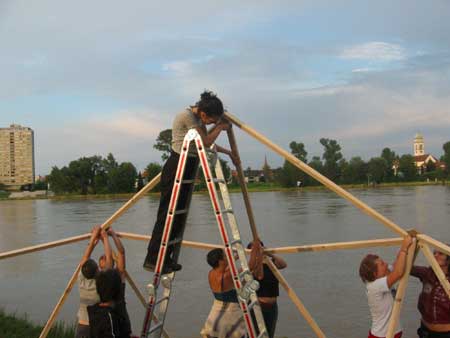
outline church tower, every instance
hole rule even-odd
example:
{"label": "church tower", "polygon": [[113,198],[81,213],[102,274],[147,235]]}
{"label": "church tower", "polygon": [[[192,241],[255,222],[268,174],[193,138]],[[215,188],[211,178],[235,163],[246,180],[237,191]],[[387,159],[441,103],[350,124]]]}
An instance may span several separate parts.
{"label": "church tower", "polygon": [[419,133],[418,132],[415,136],[414,141],[414,156],[418,156],[426,154],[425,153],[424,144],[424,140],[423,136]]}

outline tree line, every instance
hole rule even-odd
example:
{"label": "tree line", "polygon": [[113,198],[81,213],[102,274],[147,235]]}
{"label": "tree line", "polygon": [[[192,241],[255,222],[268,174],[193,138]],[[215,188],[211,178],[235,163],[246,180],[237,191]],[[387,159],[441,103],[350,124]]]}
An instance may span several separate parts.
{"label": "tree line", "polygon": [[[288,145],[293,155],[336,183],[341,184],[376,184],[388,182],[413,181],[423,179],[436,179],[443,180],[449,178],[450,160],[450,141],[443,145],[444,153],[439,160],[447,165],[445,170],[430,163],[424,169],[424,174],[419,176],[413,155],[407,154],[399,156],[389,148],[384,148],[381,152],[380,156],[372,158],[367,162],[357,155],[348,160],[343,157],[341,147],[335,139],[320,138],[320,143],[323,147],[322,157],[314,156],[309,160],[304,143],[293,141]],[[145,179],[150,180],[158,174],[162,168],[158,162],[150,162],[146,167],[143,176],[131,162],[118,163],[111,152],[104,158],[100,156],[83,157],[73,161],[61,168],[54,166],[47,178],[51,190],[58,194],[66,193],[89,194],[128,193],[140,190],[144,185]],[[304,186],[318,185],[319,183],[286,160],[281,168],[272,169],[266,164],[262,170],[265,182],[271,182],[285,187]],[[170,154],[171,146],[171,129],[167,129],[160,132],[152,148],[162,152],[161,158],[164,162]],[[231,178],[231,170],[227,162],[221,158],[225,176]]]}
{"label": "tree line", "polygon": [[[313,156],[309,162],[307,156],[308,154],[303,143],[292,141],[289,145],[292,154],[297,158],[306,163],[317,171],[336,183],[341,184],[376,184],[390,182],[414,181],[427,179],[434,180],[434,179],[443,180],[449,178],[450,160],[450,142],[445,143],[443,146],[444,153],[439,160],[447,165],[445,169],[438,167],[431,161],[422,169],[423,173],[419,175],[413,156],[409,154],[399,155],[389,148],[382,149],[380,156],[372,158],[367,162],[358,156],[352,157],[349,161],[342,156],[341,147],[336,140],[321,138],[320,143],[323,147],[323,157]],[[286,187],[297,186],[299,181],[304,186],[320,184],[301,171],[289,162],[285,161],[282,167],[277,169],[273,170],[272,180]]]}

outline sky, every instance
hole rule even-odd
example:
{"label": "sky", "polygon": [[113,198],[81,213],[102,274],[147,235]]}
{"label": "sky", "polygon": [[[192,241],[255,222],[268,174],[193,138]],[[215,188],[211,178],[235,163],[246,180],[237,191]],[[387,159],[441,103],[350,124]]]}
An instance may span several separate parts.
{"label": "sky", "polygon": [[[304,142],[309,159],[324,152],[318,140],[323,137],[338,140],[345,158],[360,156],[367,160],[380,154],[385,146],[400,154],[412,153],[412,142],[417,131],[424,135],[426,152],[438,157],[443,153],[442,145],[450,139],[450,0],[340,1],[269,1],[263,0],[232,1],[156,1],[42,1],[0,0],[0,128],[15,123],[30,127],[35,131],[36,175],[47,175],[53,166],[61,167],[80,157],[113,153],[119,162],[130,161],[141,171],[151,161],[161,162],[161,154],[153,148],[158,132],[170,127],[175,114],[198,101],[201,92],[206,89],[214,91],[222,100],[227,110],[286,150],[291,141]],[[283,159],[235,127],[243,167],[261,168],[266,155],[271,168],[282,165]],[[227,138],[220,136],[218,143],[227,147]]]}

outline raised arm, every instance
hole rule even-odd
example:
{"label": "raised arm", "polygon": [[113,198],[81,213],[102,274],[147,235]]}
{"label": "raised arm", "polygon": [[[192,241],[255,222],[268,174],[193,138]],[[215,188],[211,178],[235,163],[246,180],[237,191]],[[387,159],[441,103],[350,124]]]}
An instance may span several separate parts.
{"label": "raised arm", "polygon": [[113,267],[113,263],[111,247],[109,241],[108,235],[105,230],[102,229],[100,233],[101,238],[103,243],[104,249],[105,259],[106,257],[105,269],[109,269]]}
{"label": "raised arm", "polygon": [[283,269],[287,267],[287,264],[285,260],[281,257],[271,253],[267,253],[266,255],[272,259],[272,261],[274,264],[279,270]]}
{"label": "raised arm", "polygon": [[403,275],[405,271],[406,261],[407,256],[408,252],[408,249],[412,242],[412,239],[409,235],[404,238],[401,247],[397,255],[397,257],[394,263],[393,271],[389,272],[387,276],[387,284],[390,289]]}
{"label": "raised arm", "polygon": [[120,239],[112,228],[113,227],[110,227],[107,232],[109,236],[111,236],[117,249],[117,269],[121,275],[122,279],[124,279],[126,264],[125,250]]}
{"label": "raised arm", "polygon": [[91,236],[87,247],[86,248],[80,263],[82,265],[89,259],[99,239],[99,235],[101,230],[100,226],[94,226],[92,230],[91,231]]}
{"label": "raised arm", "polygon": [[213,126],[209,131],[205,132],[205,129],[204,129],[200,127],[196,127],[197,132],[198,132],[202,139],[203,143],[205,147],[210,147],[215,141],[221,132],[230,128],[231,128],[231,124],[228,122],[223,120]]}
{"label": "raised arm", "polygon": [[255,240],[257,241],[253,241],[249,260],[249,268],[252,273],[256,279],[260,280],[264,278],[263,261],[263,250],[261,244],[259,240]]}

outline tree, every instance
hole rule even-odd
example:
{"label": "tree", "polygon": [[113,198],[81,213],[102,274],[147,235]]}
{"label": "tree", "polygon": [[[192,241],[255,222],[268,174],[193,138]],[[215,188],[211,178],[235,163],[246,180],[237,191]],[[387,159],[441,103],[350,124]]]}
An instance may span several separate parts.
{"label": "tree", "polygon": [[144,186],[144,184],[141,172],[139,170],[137,178],[137,190],[140,191]]}
{"label": "tree", "polygon": [[[319,156],[314,156],[310,162],[307,164],[318,172],[322,174],[323,174],[324,171],[324,167],[322,162]],[[306,182],[309,185],[316,185],[320,184],[314,179],[313,178],[308,176],[307,178],[308,178]]]}
{"label": "tree", "polygon": [[111,193],[127,193],[135,191],[135,185],[136,181],[137,173],[136,169],[132,163],[128,162],[122,162],[117,168],[112,170],[110,174],[110,180]]}
{"label": "tree", "polygon": [[160,164],[155,162],[152,162],[148,164],[145,170],[145,171],[147,175],[147,179],[150,181],[155,177],[161,172],[162,168]]}
{"label": "tree", "polygon": [[359,157],[354,157],[350,159],[347,165],[341,173],[343,180],[347,183],[362,183],[366,182],[367,178],[367,170],[368,172],[367,164]]}
{"label": "tree", "polygon": [[446,168],[445,171],[447,175],[448,176],[450,172],[450,141],[448,142],[447,142],[443,145],[444,155],[442,156],[442,160],[445,164]]}
{"label": "tree", "polygon": [[436,163],[430,160],[426,165],[426,172],[432,172],[436,170]]}
{"label": "tree", "polygon": [[368,165],[368,173],[373,181],[377,183],[378,184],[382,182],[386,176],[387,167],[388,167],[387,163],[385,159],[381,157],[376,157],[369,160]]}
{"label": "tree", "polygon": [[167,129],[160,132],[156,140],[156,144],[153,145],[153,148],[163,152],[161,156],[162,160],[165,161],[169,158],[171,150],[172,138],[172,129]]}
{"label": "tree", "polygon": [[386,147],[382,150],[381,157],[382,158],[386,161],[387,166],[386,173],[386,180],[391,181],[394,177],[394,171],[393,167],[394,165],[394,161],[399,157],[391,149]]}
{"label": "tree", "polygon": [[325,161],[323,167],[324,173],[329,179],[336,182],[340,175],[339,170],[338,162],[343,158],[340,145],[338,144],[336,140],[327,139],[325,138],[321,138],[320,141],[324,148],[324,152],[322,157]]}
{"label": "tree", "polygon": [[415,179],[417,175],[417,169],[414,161],[414,157],[409,154],[405,154],[407,155],[402,155],[399,160],[399,170],[402,174],[405,181],[411,181]]}
{"label": "tree", "polygon": [[[304,185],[306,176],[302,171],[288,161],[285,161],[282,168],[281,172],[279,176],[280,184],[286,187],[290,187],[297,186],[297,182],[302,182]],[[292,141],[289,145],[292,154],[301,161],[306,162],[307,160],[307,153],[305,149],[304,144],[300,142],[299,143]]]}

